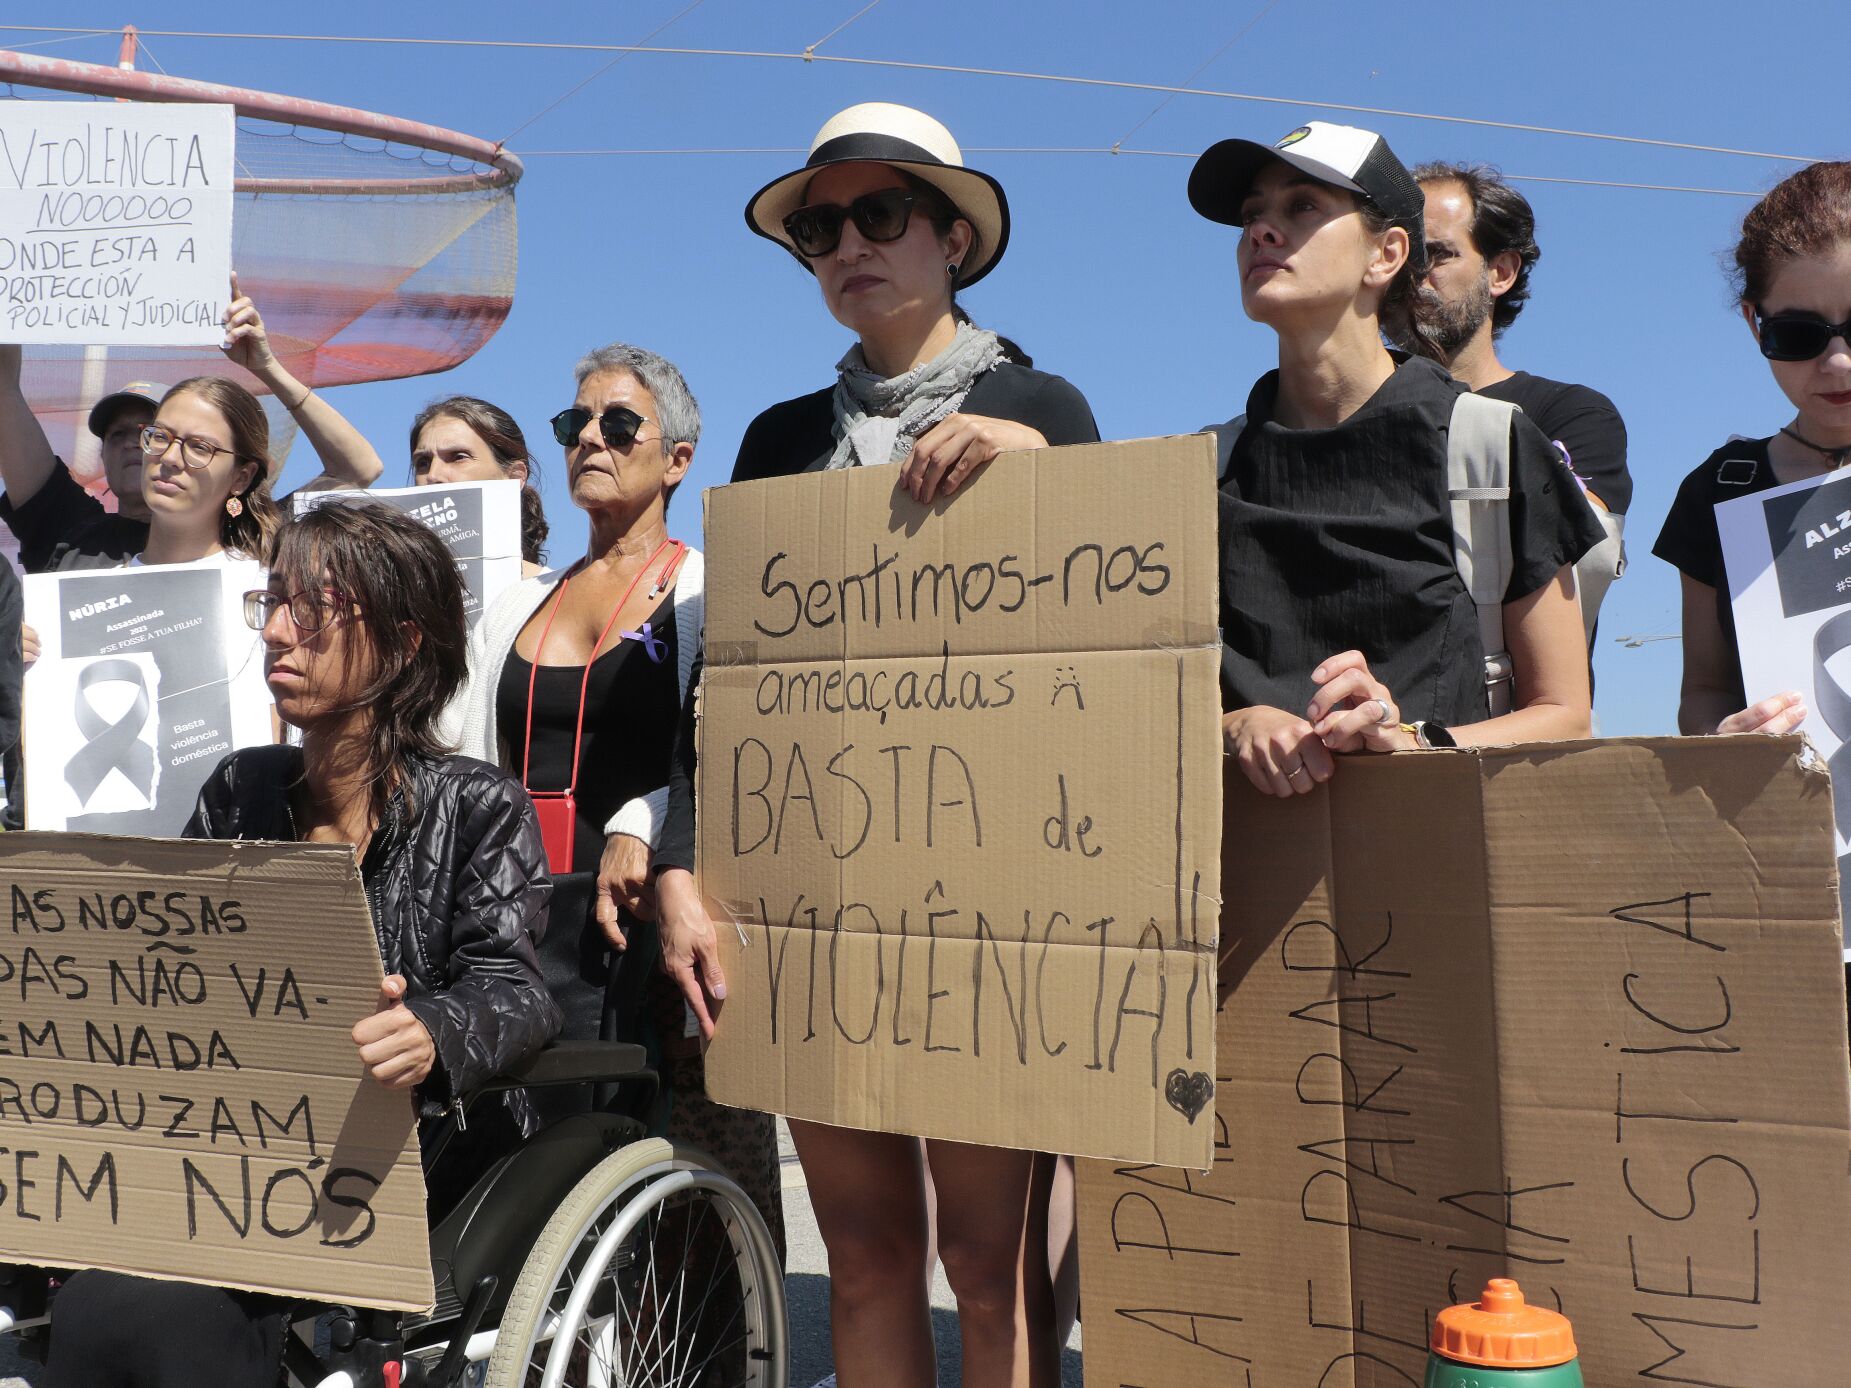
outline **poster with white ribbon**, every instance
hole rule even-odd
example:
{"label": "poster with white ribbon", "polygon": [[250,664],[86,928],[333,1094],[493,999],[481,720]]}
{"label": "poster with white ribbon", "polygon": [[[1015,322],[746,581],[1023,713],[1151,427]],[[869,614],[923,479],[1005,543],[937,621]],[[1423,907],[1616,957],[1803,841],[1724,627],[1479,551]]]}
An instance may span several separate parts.
{"label": "poster with white ribbon", "polygon": [[314,506],[331,503],[379,502],[390,506],[431,528],[451,551],[464,584],[466,620],[472,631],[486,605],[522,578],[521,520],[521,482],[510,479],[404,488],[339,489],[295,493],[296,514],[301,515]]}
{"label": "poster with white ribbon", "polygon": [[272,702],[265,684],[261,641],[242,619],[242,594],[265,585],[263,568],[249,561],[205,561],[189,564],[74,571],[26,576],[24,583],[25,622],[38,632],[42,654],[25,676],[23,734],[28,828],[177,837],[191,815],[200,787],[228,751],[273,740]]}
{"label": "poster with white ribbon", "polygon": [[228,289],[234,185],[234,107],[222,104],[47,101],[0,101],[0,341],[29,344],[217,345]]}
{"label": "poster with white ribbon", "polygon": [[1851,468],[1847,468],[1727,501],[1716,507],[1747,700],[1754,702],[1791,689],[1802,693],[1809,714],[1801,729],[1824,755],[1832,772],[1842,900],[1851,881]]}

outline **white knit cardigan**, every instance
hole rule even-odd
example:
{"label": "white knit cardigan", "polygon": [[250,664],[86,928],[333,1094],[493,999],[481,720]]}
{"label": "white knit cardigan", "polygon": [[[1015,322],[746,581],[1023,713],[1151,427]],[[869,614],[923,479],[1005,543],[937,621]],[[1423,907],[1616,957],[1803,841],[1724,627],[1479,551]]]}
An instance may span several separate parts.
{"label": "white knit cardigan", "polygon": [[[503,764],[494,708],[505,662],[520,630],[551,594],[565,573],[561,571],[531,577],[501,594],[484,613],[470,640],[469,679],[445,713],[445,727],[461,753],[498,765]],[[704,635],[704,560],[700,551],[689,548],[678,572],[672,597],[676,636],[678,690],[684,705],[687,697],[694,663]],[[605,834],[627,833],[656,848],[666,815],[669,788],[665,785],[621,805],[605,826]]]}

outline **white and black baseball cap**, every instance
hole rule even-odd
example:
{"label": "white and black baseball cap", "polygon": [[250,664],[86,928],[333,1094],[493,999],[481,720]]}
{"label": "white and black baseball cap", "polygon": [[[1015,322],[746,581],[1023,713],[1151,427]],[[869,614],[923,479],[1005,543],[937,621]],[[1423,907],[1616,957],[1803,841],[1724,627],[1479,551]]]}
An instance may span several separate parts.
{"label": "white and black baseball cap", "polygon": [[1395,224],[1409,230],[1415,266],[1425,265],[1424,193],[1380,134],[1362,128],[1313,120],[1294,129],[1270,146],[1247,140],[1231,139],[1215,143],[1198,158],[1189,177],[1188,194],[1193,208],[1206,219],[1238,226],[1241,204],[1258,171],[1272,158],[1285,161],[1318,181],[1349,190],[1368,200]]}
{"label": "white and black baseball cap", "polygon": [[958,144],[944,125],[922,111],[892,103],[874,102],[855,105],[833,116],[816,135],[804,166],[773,180],[751,197],[744,214],[752,231],[786,247],[808,268],[783,227],[784,218],[804,205],[808,184],[821,169],[835,164],[869,162],[891,165],[936,187],[977,232],[977,249],[960,265],[957,286],[973,285],[993,268],[1007,247],[1010,223],[1007,201],[1001,186],[993,177],[966,167]]}

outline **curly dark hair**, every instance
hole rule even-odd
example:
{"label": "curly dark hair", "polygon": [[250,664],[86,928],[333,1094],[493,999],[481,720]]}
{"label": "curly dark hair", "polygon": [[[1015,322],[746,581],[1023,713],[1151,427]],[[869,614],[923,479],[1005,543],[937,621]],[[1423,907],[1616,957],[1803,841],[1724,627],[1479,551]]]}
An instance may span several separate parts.
{"label": "curly dark hair", "polygon": [[453,556],[432,530],[394,509],[375,501],[330,499],[283,525],[272,540],[266,560],[272,583],[289,593],[326,585],[349,597],[360,609],[351,630],[361,632],[380,662],[377,675],[338,713],[371,712],[367,766],[374,812],[382,815],[393,788],[409,785],[400,768],[408,756],[436,757],[452,750],[439,731],[439,718],[467,677],[467,634],[464,593]]}
{"label": "curly dark hair", "polygon": [[1807,166],[1775,186],[1745,217],[1740,238],[1733,252],[1736,291],[1741,302],[1755,308],[1764,300],[1782,266],[1796,258],[1828,252],[1851,239],[1851,162],[1825,161]]}
{"label": "curly dark hair", "polygon": [[1462,186],[1473,204],[1471,235],[1474,247],[1487,261],[1509,250],[1518,253],[1519,269],[1511,287],[1494,301],[1492,320],[1494,337],[1501,336],[1520,314],[1530,294],[1530,276],[1541,255],[1535,236],[1535,213],[1526,198],[1505,180],[1500,171],[1490,166],[1429,162],[1417,166],[1412,172],[1418,183],[1456,182]]}

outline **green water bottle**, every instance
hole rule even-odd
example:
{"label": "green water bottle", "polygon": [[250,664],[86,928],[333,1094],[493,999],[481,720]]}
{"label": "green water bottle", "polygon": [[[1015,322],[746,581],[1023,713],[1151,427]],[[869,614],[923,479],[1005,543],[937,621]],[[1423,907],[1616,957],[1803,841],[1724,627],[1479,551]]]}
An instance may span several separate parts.
{"label": "green water bottle", "polygon": [[1570,1322],[1562,1314],[1526,1304],[1518,1282],[1508,1278],[1491,1278],[1478,1302],[1446,1308],[1436,1316],[1423,1388],[1584,1388]]}

